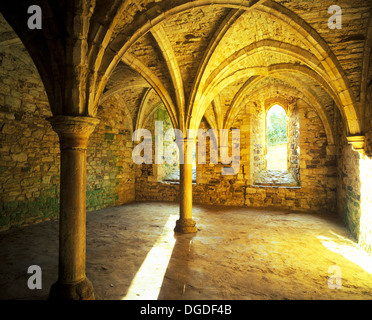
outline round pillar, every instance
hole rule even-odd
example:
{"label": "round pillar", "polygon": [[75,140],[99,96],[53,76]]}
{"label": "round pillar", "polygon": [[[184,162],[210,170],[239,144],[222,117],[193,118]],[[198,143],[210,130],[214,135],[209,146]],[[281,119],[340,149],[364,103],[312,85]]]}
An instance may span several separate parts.
{"label": "round pillar", "polygon": [[192,233],[197,232],[196,223],[192,218],[192,164],[190,155],[188,158],[188,149],[191,154],[195,141],[195,140],[188,139],[184,139],[183,146],[180,147],[180,219],[176,223],[175,232],[184,233]]}
{"label": "round pillar", "polygon": [[90,281],[86,278],[85,269],[86,247],[86,154],[88,139],[98,123],[98,119],[86,117],[56,116],[50,120],[54,131],[59,135],[61,155],[60,188],[59,244],[59,260],[58,281],[51,287],[49,299],[70,299],[77,300],[94,299],[93,287]]}

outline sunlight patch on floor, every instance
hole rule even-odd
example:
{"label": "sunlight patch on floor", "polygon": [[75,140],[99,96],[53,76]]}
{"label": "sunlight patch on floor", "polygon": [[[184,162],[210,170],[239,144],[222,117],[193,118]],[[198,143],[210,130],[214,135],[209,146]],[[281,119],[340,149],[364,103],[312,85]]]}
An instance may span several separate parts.
{"label": "sunlight patch on floor", "polygon": [[322,244],[329,250],[341,255],[353,263],[359,266],[372,275],[372,255],[369,254],[361,248],[355,243],[345,238],[349,243],[338,243],[326,237],[322,236],[318,236],[318,239],[320,239]]}
{"label": "sunlight patch on floor", "polygon": [[166,223],[160,236],[152,248],[147,255],[142,265],[133,280],[127,292],[126,296],[121,299],[124,300],[157,300],[162,284],[164,276],[168,266],[169,261],[171,257],[174,245],[176,241],[174,237],[174,231],[175,223],[179,215],[171,215]]}

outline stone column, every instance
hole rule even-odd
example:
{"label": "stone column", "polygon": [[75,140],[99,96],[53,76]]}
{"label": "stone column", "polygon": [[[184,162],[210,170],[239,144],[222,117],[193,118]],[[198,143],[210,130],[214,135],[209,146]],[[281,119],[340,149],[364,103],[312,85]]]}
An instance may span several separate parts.
{"label": "stone column", "polygon": [[86,245],[86,154],[88,139],[98,123],[98,119],[87,117],[57,116],[50,119],[53,129],[59,135],[61,155],[60,188],[59,244],[59,264],[58,281],[51,286],[49,299],[71,299],[75,300],[90,299],[94,299],[93,287],[90,281],[86,278],[85,269]]}
{"label": "stone column", "polygon": [[184,157],[184,164],[180,163],[180,219],[176,223],[175,232],[184,233],[192,233],[197,232],[196,223],[192,218],[192,165],[191,156],[188,162],[187,159],[187,151],[189,149],[191,153],[196,140],[190,139],[184,139],[183,147],[184,148],[180,147],[180,160]]}

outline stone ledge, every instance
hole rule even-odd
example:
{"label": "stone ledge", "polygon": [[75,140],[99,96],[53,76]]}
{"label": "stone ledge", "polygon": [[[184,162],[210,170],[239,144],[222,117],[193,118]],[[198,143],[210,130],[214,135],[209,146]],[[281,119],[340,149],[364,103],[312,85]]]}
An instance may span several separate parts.
{"label": "stone ledge", "polygon": [[278,188],[285,189],[302,189],[302,187],[300,186],[293,186],[277,185],[252,185],[248,187],[255,188],[276,188],[280,189]]}

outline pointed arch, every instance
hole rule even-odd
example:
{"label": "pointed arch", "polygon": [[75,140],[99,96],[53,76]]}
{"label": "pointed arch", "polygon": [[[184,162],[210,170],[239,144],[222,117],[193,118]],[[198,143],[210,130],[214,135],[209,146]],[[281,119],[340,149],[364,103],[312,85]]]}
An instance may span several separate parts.
{"label": "pointed arch", "polygon": [[357,135],[361,133],[363,129],[362,124],[362,117],[360,104],[358,104],[355,96],[351,89],[350,83],[340,63],[328,44],[310,25],[296,14],[282,5],[271,0],[267,0],[263,5],[256,9],[277,18],[293,26],[303,38],[303,43],[307,44],[309,49],[321,63],[328,75],[330,80],[329,85],[335,87],[335,92],[339,98],[340,103],[338,106],[340,111],[348,125],[348,130],[350,135]]}
{"label": "pointed arch", "polygon": [[[222,89],[231,84],[241,79],[248,79],[254,76],[272,76],[278,74],[285,73],[289,73],[295,75],[300,74],[313,80],[322,86],[322,87],[334,100],[339,107],[341,103],[338,97],[323,79],[315,72],[310,68],[303,65],[283,64],[279,64],[266,67],[254,67],[250,68],[242,69],[230,75],[225,78],[213,88],[209,88],[209,92],[205,93],[201,100],[199,109],[196,112],[194,120],[196,122],[192,125],[196,125],[201,118],[205,109],[205,106],[209,104],[218,93],[222,91]],[[341,108],[341,113],[345,112]],[[348,115],[342,114],[346,117]]]}
{"label": "pointed arch", "polygon": [[[137,114],[136,121],[135,130],[145,128],[146,118],[149,118],[152,113],[153,110],[150,108],[148,103],[150,98],[153,93],[153,89],[152,88],[148,88],[145,93],[141,101],[140,107]],[[152,108],[155,109],[157,108]]]}
{"label": "pointed arch", "polygon": [[[60,3],[50,3],[46,1],[37,1],[33,4],[41,5],[43,12],[43,29],[31,31],[27,28],[28,10],[29,3],[24,1],[12,1],[10,2],[0,1],[0,11],[6,21],[19,38],[25,48],[28,52],[36,67],[41,79],[48,97],[50,109],[54,115],[62,114],[66,111],[65,82],[65,56],[66,50],[62,39],[65,32],[64,28],[61,24],[57,14]],[[53,36],[46,36],[50,34]]]}
{"label": "pointed arch", "polygon": [[152,71],[132,55],[128,53],[122,58],[122,61],[139,73],[151,86],[159,96],[166,108],[169,114],[174,128],[178,128],[179,124],[178,117],[178,111],[170,95],[161,82],[152,72]]}
{"label": "pointed arch", "polygon": [[[236,52],[226,60],[215,70],[211,74],[206,81],[207,85],[203,90],[198,93],[197,98],[199,105],[193,107],[197,112],[205,106],[201,101],[205,100],[208,105],[210,98],[209,96],[221,91],[222,83],[227,82],[229,72],[242,61],[252,55],[263,51],[267,51],[277,53],[281,53],[293,57],[305,64],[303,65],[294,65],[288,64],[286,65],[294,71],[306,74],[317,81],[332,97],[336,102],[343,114],[345,115],[342,103],[337,91],[333,86],[324,69],[314,55],[303,49],[290,44],[284,44],[278,41],[272,40],[263,40],[247,46]],[[241,69],[233,73],[231,77],[237,79],[249,74],[253,76],[260,73],[271,72],[275,69],[280,69],[284,64],[265,67],[260,67]],[[200,114],[193,119],[200,120]]]}
{"label": "pointed arch", "polygon": [[[95,98],[92,102],[93,109],[95,108],[105,87],[106,83],[117,64],[123,57],[127,53],[129,48],[143,35],[150,31],[153,27],[170,17],[177,14],[194,8],[212,5],[221,6],[238,10],[249,10],[266,0],[250,0],[246,1],[234,0],[197,0],[193,1],[187,0],[167,0],[154,3],[137,14],[135,18],[125,29],[125,31],[118,34],[109,41],[105,41],[100,48],[101,54],[97,56],[93,69],[94,70]],[[123,11],[118,11],[113,20],[119,20]],[[111,37],[113,29],[113,27],[106,31]]]}
{"label": "pointed arch", "polygon": [[[272,85],[264,89],[268,93],[268,97],[272,96],[271,92],[273,87],[277,91],[282,91],[291,94],[308,102],[308,104],[314,107],[321,120],[326,132],[328,144],[333,146],[335,143],[335,139],[334,132],[332,128],[332,123],[328,115],[323,108],[316,95],[311,89],[307,89],[298,79],[294,79],[293,82],[280,74],[273,75],[275,78],[287,81],[291,85],[296,86],[297,89],[282,85]],[[224,129],[230,128],[238,114],[241,104],[247,95],[254,96],[262,91],[262,87],[252,91],[266,76],[256,76],[248,80],[241,88],[235,96],[227,112],[226,119],[224,123]]]}
{"label": "pointed arch", "polygon": [[183,128],[184,122],[184,114],[186,105],[185,98],[183,81],[177,59],[171,44],[161,24],[158,24],[151,29],[151,32],[160,49],[162,53],[168,68],[168,70],[171,76],[173,87],[176,97],[176,104],[179,114],[179,130],[186,130]]}
{"label": "pointed arch", "polygon": [[224,37],[226,33],[230,28],[246,10],[241,10],[231,9],[213,36],[205,51],[204,55],[199,65],[192,87],[190,97],[189,107],[187,111],[188,119],[192,117],[192,106],[194,105],[197,94],[201,86],[201,82],[209,63],[219,44]]}

